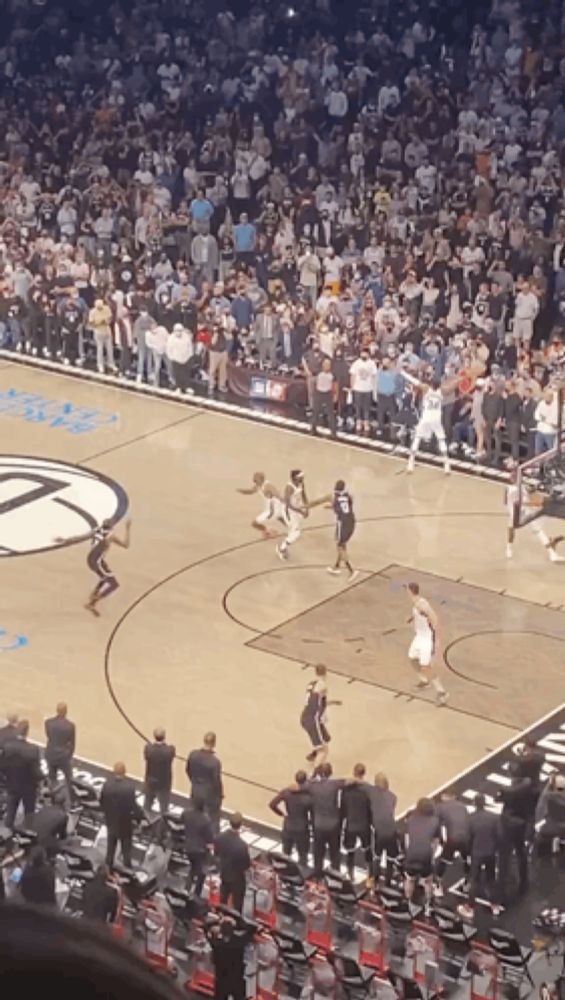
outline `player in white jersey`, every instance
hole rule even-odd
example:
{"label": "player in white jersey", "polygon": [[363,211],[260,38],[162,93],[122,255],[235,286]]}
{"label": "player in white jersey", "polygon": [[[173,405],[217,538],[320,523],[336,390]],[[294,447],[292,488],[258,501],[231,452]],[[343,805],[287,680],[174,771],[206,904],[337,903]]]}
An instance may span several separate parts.
{"label": "player in white jersey", "polygon": [[437,617],[429,602],[420,595],[420,589],[418,583],[409,583],[407,587],[412,603],[412,613],[409,620],[414,626],[414,636],[408,652],[408,657],[418,664],[419,680],[417,686],[420,690],[432,686],[436,692],[436,704],[440,707],[446,704],[449,696],[438,677],[432,669],[432,664],[436,650],[437,628]]}
{"label": "player in white jersey", "polygon": [[540,516],[535,516],[537,511],[543,504],[543,496],[538,493],[528,491],[526,487],[518,484],[516,469],[511,472],[511,484],[505,488],[504,502],[508,513],[508,520],[506,554],[509,560],[513,555],[513,548],[516,532],[520,527],[529,524],[530,529],[547,551],[549,560],[554,563],[563,563],[565,559],[556,552],[556,545],[563,540],[563,536],[549,537],[546,532]]}
{"label": "player in white jersey", "polygon": [[286,538],[277,546],[276,551],[281,560],[288,560],[288,547],[299,539],[304,519],[308,516],[309,509],[304,480],[304,473],[300,470],[296,469],[290,471],[290,479],[284,490],[282,499],[283,513],[282,518],[288,529]]}
{"label": "player in white jersey", "polygon": [[274,485],[267,480],[264,472],[254,472],[252,479],[253,485],[249,488],[241,488],[236,491],[243,495],[253,495],[259,493],[264,499],[263,509],[252,522],[252,527],[261,532],[265,538],[272,538],[277,532],[269,530],[268,523],[277,520],[284,521],[284,510],[280,494]]}
{"label": "player in white jersey", "polygon": [[417,386],[422,395],[421,406],[421,415],[415,430],[408,461],[407,472],[411,474],[414,470],[415,459],[421,440],[429,441],[432,437],[436,439],[440,453],[444,460],[444,473],[449,474],[451,470],[447,452],[445,433],[442,419],[443,397],[440,380],[435,377],[429,385],[415,378],[405,371],[401,371],[402,377],[412,384]]}

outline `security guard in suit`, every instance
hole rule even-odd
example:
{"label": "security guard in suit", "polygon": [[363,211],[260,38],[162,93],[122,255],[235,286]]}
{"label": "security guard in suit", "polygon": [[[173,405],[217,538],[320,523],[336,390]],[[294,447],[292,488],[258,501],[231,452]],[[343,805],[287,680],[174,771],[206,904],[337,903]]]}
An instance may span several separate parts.
{"label": "security guard in suit", "polygon": [[165,730],[159,727],[154,730],[154,742],[144,746],[145,772],[145,795],[144,808],[146,812],[150,813],[155,797],[158,801],[160,810],[163,815],[168,811],[170,800],[172,784],[172,771],[176,750],[174,746],[167,744]]}
{"label": "security guard in suit", "polygon": [[215,852],[219,862],[221,882],[220,889],[220,901],[226,905],[231,898],[231,905],[241,913],[243,908],[246,888],[246,873],[251,865],[251,861],[248,848],[240,833],[243,822],[243,818],[240,813],[234,813],[230,820],[230,828],[221,833],[216,839]]}
{"label": "security guard in suit", "polygon": [[101,791],[100,802],[105,818],[107,829],[107,843],[106,864],[111,868],[113,864],[116,848],[120,844],[124,865],[130,868],[132,864],[132,850],[133,826],[135,821],[141,821],[145,819],[145,814],[136,801],[135,786],[132,780],[126,776],[126,768],[124,763],[120,762],[114,764],[113,773],[106,781]]}
{"label": "security guard in suit", "polygon": [[216,736],[214,732],[207,732],[204,737],[202,748],[191,752],[188,757],[186,765],[186,772],[191,784],[191,796],[194,801],[200,802],[205,806],[216,834],[219,830],[221,804],[223,797],[222,772],[221,763],[215,752]]}
{"label": "security guard in suit", "polygon": [[56,707],[56,715],[46,720],[45,725],[46,742],[45,757],[48,767],[48,779],[52,788],[57,781],[59,770],[63,773],[67,786],[70,791],[72,775],[72,761],[75,750],[76,740],[76,727],[67,717],[67,705],[61,701]]}
{"label": "security guard in suit", "polygon": [[5,745],[3,758],[6,771],[7,797],[6,826],[13,829],[19,805],[23,804],[25,816],[30,817],[34,814],[38,790],[41,779],[40,752],[38,747],[28,742],[29,724],[27,720],[22,720],[18,723],[16,736]]}

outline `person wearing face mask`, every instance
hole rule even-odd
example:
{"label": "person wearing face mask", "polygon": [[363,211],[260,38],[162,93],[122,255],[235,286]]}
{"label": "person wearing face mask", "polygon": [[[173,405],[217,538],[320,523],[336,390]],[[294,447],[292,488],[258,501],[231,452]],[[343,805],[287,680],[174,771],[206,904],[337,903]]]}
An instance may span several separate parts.
{"label": "person wearing face mask", "polygon": [[136,380],[137,384],[141,384],[145,379],[149,380],[152,374],[152,354],[147,344],[146,338],[148,333],[156,327],[156,321],[149,313],[147,308],[143,307],[140,312],[133,325],[133,336],[134,350],[137,350],[137,371]]}
{"label": "person wearing face mask", "polygon": [[347,393],[350,383],[350,366],[345,356],[344,348],[342,344],[338,342],[333,357],[332,368],[335,379],[336,393],[336,411],[338,428],[343,425],[347,400]]}
{"label": "person wearing face mask", "polygon": [[367,436],[370,431],[370,413],[376,387],[377,366],[374,360],[370,358],[368,349],[363,348],[359,356],[352,364],[350,370],[350,387],[352,391],[355,414],[356,430],[358,434],[364,432]]}
{"label": "person wearing face mask", "polygon": [[317,341],[311,337],[308,348],[304,353],[302,360],[302,366],[306,379],[309,409],[312,409],[314,394],[316,377],[322,369],[322,364],[324,356]]}

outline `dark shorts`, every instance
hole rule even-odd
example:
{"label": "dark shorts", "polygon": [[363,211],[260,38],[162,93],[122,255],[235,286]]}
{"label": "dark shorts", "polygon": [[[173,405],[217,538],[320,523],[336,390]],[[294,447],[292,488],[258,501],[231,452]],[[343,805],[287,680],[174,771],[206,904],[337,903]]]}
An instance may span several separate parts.
{"label": "dark shorts", "polygon": [[331,739],[330,735],[323,721],[314,717],[303,711],[300,721],[302,727],[308,735],[313,747],[319,747],[326,743],[329,743]]}
{"label": "dark shorts", "polygon": [[359,392],[357,391],[353,393],[353,397],[355,413],[355,418],[358,420],[368,422],[370,418],[371,407],[372,403],[372,392]]}
{"label": "dark shorts", "polygon": [[355,521],[353,518],[337,519],[336,526],[336,542],[338,546],[342,546],[346,545],[353,535],[355,528]]}

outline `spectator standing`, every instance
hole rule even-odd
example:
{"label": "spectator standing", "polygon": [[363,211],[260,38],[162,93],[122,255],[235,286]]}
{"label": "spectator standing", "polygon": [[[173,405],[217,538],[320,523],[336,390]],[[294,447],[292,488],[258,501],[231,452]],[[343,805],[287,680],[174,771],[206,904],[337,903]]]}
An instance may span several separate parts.
{"label": "spectator standing", "polygon": [[132,864],[132,846],[134,822],[145,819],[143,811],[136,801],[136,789],[133,781],[127,777],[125,763],[117,762],[114,766],[112,775],[107,779],[102,788],[100,798],[100,803],[104,816],[107,829],[107,840],[106,863],[112,869],[117,846],[120,846],[123,862],[126,867],[131,868]]}
{"label": "spectator standing", "polygon": [[362,850],[369,875],[372,871],[372,845],[371,812],[369,795],[370,789],[365,779],[366,771],[365,764],[355,764],[352,779],[345,782],[341,797],[341,808],[343,823],[343,846],[345,850],[348,875],[353,881],[356,852],[358,847]]}
{"label": "spectator standing", "polygon": [[202,748],[189,752],[186,764],[186,773],[191,783],[191,798],[196,802],[203,804],[208,814],[215,832],[219,831],[220,811],[223,797],[222,766],[215,750],[216,744],[216,733],[209,732],[204,735]]}
{"label": "spectator standing", "polygon": [[312,404],[311,427],[311,433],[316,435],[318,423],[321,417],[326,416],[332,438],[336,438],[337,430],[336,413],[335,406],[337,390],[337,383],[333,370],[332,361],[328,356],[322,359],[321,369],[314,378],[314,386]]}
{"label": "spectator standing", "polygon": [[547,389],[544,393],[542,398],[537,404],[535,411],[536,430],[535,441],[535,450],[536,456],[552,449],[555,445],[559,422],[559,405],[558,394],[551,389]]}
{"label": "spectator standing", "polygon": [[246,889],[246,874],[251,866],[251,861],[248,848],[241,836],[241,830],[243,823],[243,818],[240,813],[235,813],[231,816],[229,829],[218,835],[215,844],[215,852],[218,859],[220,871],[220,901],[226,905],[231,899],[231,906],[242,913]]}
{"label": "spectator standing", "polygon": [[254,336],[257,347],[261,365],[269,364],[274,368],[277,364],[277,353],[281,339],[281,331],[280,320],[274,312],[272,304],[268,302],[255,318],[254,331]]}
{"label": "spectator standing", "polygon": [[150,812],[156,797],[162,815],[166,814],[169,808],[172,785],[172,772],[176,751],[175,746],[167,743],[165,730],[161,727],[157,727],[153,734],[154,739],[152,743],[147,743],[144,748],[145,771],[144,790],[145,795],[144,808],[146,814]]}
{"label": "spectator standing", "polygon": [[240,216],[239,223],[235,225],[233,230],[236,259],[240,262],[250,265],[254,264],[257,237],[256,228],[249,220],[248,214],[244,212]]}
{"label": "spectator standing", "polygon": [[175,323],[166,344],[166,356],[171,366],[173,381],[176,387],[176,391],[180,393],[185,392],[189,389],[188,385],[189,373],[189,362],[193,354],[193,339],[188,330],[180,323]]}
{"label": "spectator standing", "polygon": [[415,810],[406,820],[405,846],[406,852],[405,869],[406,873],[405,886],[405,893],[408,899],[412,898],[417,880],[424,880],[426,911],[429,912],[431,904],[433,891],[433,858],[440,839],[441,829],[440,822],[431,800],[424,798],[419,800]]}
{"label": "spectator standing", "polygon": [[46,745],[45,750],[45,757],[48,767],[48,779],[52,788],[55,784],[60,771],[63,775],[70,795],[72,779],[72,760],[75,752],[76,740],[76,727],[67,717],[68,708],[65,703],[61,702],[56,705],[56,715],[45,722]]}
{"label": "spectator standing", "polygon": [[539,299],[532,290],[529,282],[524,282],[521,289],[516,296],[513,326],[513,333],[515,341],[524,347],[528,348],[531,342],[534,330],[534,323],[539,311]]}
{"label": "spectator standing", "polygon": [[482,416],[484,420],[484,433],[486,453],[486,462],[499,466],[501,457],[502,427],[504,412],[504,400],[495,383],[489,379],[482,401]]}
{"label": "spectator standing", "polygon": [[111,309],[101,298],[97,298],[88,316],[88,323],[93,332],[96,349],[97,368],[99,373],[105,373],[105,362],[111,371],[115,371],[114,354],[111,325],[112,317]]}
{"label": "spectator standing", "polygon": [[363,348],[359,356],[352,364],[350,368],[350,384],[353,395],[353,400],[357,434],[364,432],[367,436],[370,432],[370,423],[371,407],[376,387],[377,367],[375,361],[371,358],[367,349]]}
{"label": "spectator standing", "polygon": [[520,456],[520,437],[522,422],[523,402],[521,394],[518,392],[515,381],[512,378],[507,384],[503,399],[503,414],[504,422],[510,445],[510,450],[511,458],[514,463],[518,463]]}
{"label": "spectator standing", "polygon": [[216,380],[219,392],[224,393],[228,392],[227,381],[228,355],[228,346],[233,338],[231,332],[223,325],[221,320],[213,321],[209,348],[208,393],[212,395],[216,387]]}

